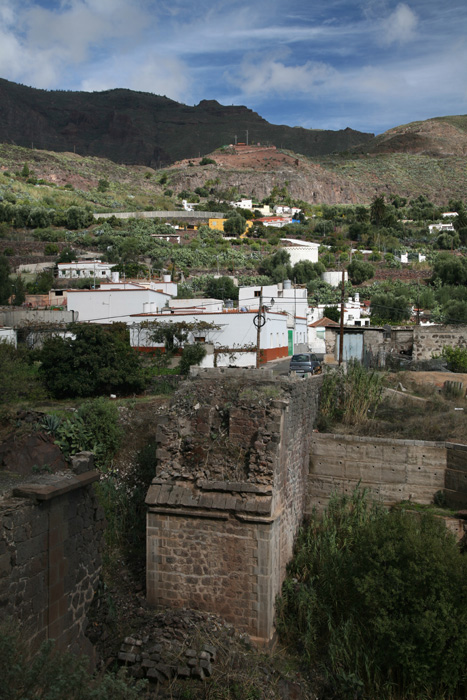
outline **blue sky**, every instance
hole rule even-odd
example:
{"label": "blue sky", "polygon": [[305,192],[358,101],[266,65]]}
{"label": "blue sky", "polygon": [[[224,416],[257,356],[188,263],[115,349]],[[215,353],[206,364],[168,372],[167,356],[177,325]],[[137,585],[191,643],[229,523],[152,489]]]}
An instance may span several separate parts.
{"label": "blue sky", "polygon": [[0,0],[0,77],[38,88],[95,91],[121,87],[163,95],[192,106],[203,99],[216,99],[222,104],[246,105],[272,123],[311,128],[350,128],[377,133],[401,124],[437,116],[467,113],[467,0],[257,0],[253,3],[238,0],[9,0]]}

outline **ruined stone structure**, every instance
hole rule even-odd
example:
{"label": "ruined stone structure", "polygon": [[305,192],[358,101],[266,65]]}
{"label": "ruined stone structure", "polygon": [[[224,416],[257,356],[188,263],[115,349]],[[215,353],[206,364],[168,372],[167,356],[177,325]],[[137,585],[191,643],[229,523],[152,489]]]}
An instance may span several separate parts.
{"label": "ruined stone structure", "polygon": [[89,452],[74,457],[75,472],[69,471],[58,474],[45,474],[31,478],[20,486],[6,492],[0,500],[0,620],[11,619],[21,624],[22,634],[32,652],[36,651],[42,642],[48,639],[55,639],[57,648],[92,655],[92,646],[85,636],[86,616],[96,588],[101,566],[102,535],[104,526],[103,513],[98,505],[91,484],[100,477],[93,469],[93,459]]}
{"label": "ruined stone structure", "polygon": [[303,379],[273,378],[271,370],[211,370],[197,371],[180,389],[163,423],[158,428],[157,474],[147,494],[148,515],[147,530],[147,596],[152,604],[176,607],[186,606],[217,613],[257,640],[268,642],[274,634],[274,603],[284,578],[286,565],[291,557],[294,538],[304,514],[310,443],[317,410],[321,377]]}

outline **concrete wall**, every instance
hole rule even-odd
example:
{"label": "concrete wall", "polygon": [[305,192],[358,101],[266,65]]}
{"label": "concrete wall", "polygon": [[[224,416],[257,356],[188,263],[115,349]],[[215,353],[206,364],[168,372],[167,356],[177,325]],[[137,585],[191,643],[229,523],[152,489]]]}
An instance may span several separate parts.
{"label": "concrete wall", "polygon": [[274,378],[270,370],[221,370],[197,370],[177,394],[165,420],[158,428],[157,474],[147,494],[147,596],[152,604],[179,607],[186,605],[220,614],[257,640],[268,642],[274,634],[274,602],[285,576],[285,567],[292,554],[293,542],[305,510],[309,447],[322,377],[304,379]]}
{"label": "concrete wall", "polygon": [[8,326],[16,328],[20,327],[24,327],[29,325],[50,323],[56,325],[70,323],[77,319],[71,311],[63,310],[58,310],[30,309],[18,307],[5,307],[0,307],[0,326]]}
{"label": "concrete wall", "polygon": [[314,433],[312,440],[307,500],[307,513],[314,507],[321,509],[326,505],[332,493],[351,493],[359,483],[370,490],[378,499],[387,504],[405,500],[428,504],[433,502],[435,492],[444,491],[449,505],[455,508],[467,508],[467,446],[441,442],[429,442]]}
{"label": "concrete wall", "polygon": [[36,651],[42,642],[48,639],[55,639],[59,649],[92,655],[92,646],[85,637],[86,615],[93,597],[101,567],[100,555],[104,522],[91,485],[99,477],[96,471],[86,471],[82,474],[48,475],[39,483],[25,484],[4,495],[0,500],[0,619],[12,619],[21,626],[22,634],[32,652]]}

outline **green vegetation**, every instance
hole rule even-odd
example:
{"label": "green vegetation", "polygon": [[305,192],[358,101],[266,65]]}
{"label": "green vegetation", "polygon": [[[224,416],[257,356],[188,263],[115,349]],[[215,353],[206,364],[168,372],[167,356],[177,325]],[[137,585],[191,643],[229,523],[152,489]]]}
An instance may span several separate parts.
{"label": "green vegetation", "polygon": [[381,374],[374,371],[367,370],[358,361],[348,361],[346,373],[342,368],[329,371],[324,375],[320,403],[320,409],[318,419],[318,426],[321,430],[325,429],[335,422],[340,421],[347,425],[363,424],[371,417],[371,411],[375,411],[382,397],[383,382]]}
{"label": "green vegetation", "polygon": [[389,511],[370,501],[364,492],[358,489],[349,497],[335,497],[321,517],[314,513],[300,534],[277,607],[279,633],[283,641],[298,649],[309,666],[323,672],[335,697],[371,699],[415,698],[425,700],[465,697],[467,678],[465,660],[467,653],[467,561],[443,521],[427,513],[412,513],[401,510]]}
{"label": "green vegetation", "polygon": [[10,624],[3,624],[0,629],[0,697],[4,700],[57,700],[62,697],[71,700],[141,700],[146,697],[147,682],[130,680],[123,672],[117,675],[110,673],[97,674],[93,676],[88,672],[89,662],[85,655],[79,659],[71,653],[57,653],[53,641],[44,642],[38,653],[31,660],[28,655],[26,646],[16,625]]}
{"label": "green vegetation", "polygon": [[444,346],[442,353],[442,357],[446,359],[448,364],[448,369],[454,372],[458,372],[462,373],[467,372],[467,348]]}
{"label": "green vegetation", "polygon": [[137,353],[129,345],[129,332],[125,324],[113,324],[105,329],[97,325],[71,325],[70,329],[74,334],[75,338],[50,337],[45,340],[43,348],[37,353],[41,363],[39,371],[47,389],[55,398],[76,397],[87,397],[113,393],[126,394],[140,391],[144,388],[145,380]]}

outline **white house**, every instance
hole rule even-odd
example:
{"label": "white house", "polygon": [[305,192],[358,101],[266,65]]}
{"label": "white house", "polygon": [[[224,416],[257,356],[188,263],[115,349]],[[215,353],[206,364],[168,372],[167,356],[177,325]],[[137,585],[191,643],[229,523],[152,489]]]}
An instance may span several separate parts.
{"label": "white house", "polygon": [[255,223],[262,223],[264,227],[281,228],[292,223],[292,216],[287,217],[272,216],[260,218],[255,220]]}
{"label": "white house", "polygon": [[224,304],[222,300],[220,300],[209,298],[177,299],[171,298],[168,307],[162,311],[166,313],[219,313],[223,311]]}
{"label": "white house", "polygon": [[[148,329],[143,326],[145,322],[165,322],[211,323],[215,325],[214,329],[202,327],[190,333],[188,343],[198,342],[206,343],[207,355],[201,365],[202,367],[225,366],[236,366],[241,367],[256,366],[256,349],[258,334],[256,322],[258,311],[244,311],[232,310],[218,313],[141,314],[133,316],[130,331],[131,345],[144,352],[156,348],[162,348],[164,344],[156,344],[148,339]],[[302,351],[307,348],[307,334],[306,319],[296,319],[296,328],[289,328],[287,314],[265,311],[265,321],[260,333],[261,362],[288,356],[295,350]]]}
{"label": "white house", "polygon": [[119,282],[118,285],[114,282],[102,282],[99,289],[103,290],[119,287],[126,289],[134,288],[139,289],[142,287],[156,291],[161,292],[170,296],[177,296],[178,287],[177,283],[171,282],[171,275],[164,275],[162,280],[146,280],[142,279],[136,280],[127,280],[124,282]]}
{"label": "white house", "polygon": [[155,312],[161,311],[169,302],[172,296],[135,283],[120,283],[112,285],[104,285],[99,288],[88,290],[79,290],[69,289],[67,295],[67,310],[77,312],[79,323],[88,321],[103,323],[123,322],[128,323],[132,314]]}
{"label": "white house", "polygon": [[58,273],[58,277],[67,279],[78,278],[93,278],[97,280],[106,279],[111,279],[112,269],[116,264],[103,263],[99,260],[92,260],[88,261],[80,261],[69,263],[57,263]]}
{"label": "white house", "polygon": [[[368,315],[368,310],[366,306],[360,302],[359,293],[355,293],[354,299],[348,297],[344,304],[344,326],[370,326],[370,319]],[[341,303],[320,304],[309,309],[308,320],[308,326],[312,325],[324,317],[324,311],[326,307],[333,307],[338,308],[340,313]]]}
{"label": "white house", "polygon": [[449,231],[453,232],[455,230],[453,224],[451,223],[438,223],[434,224],[431,224],[427,227],[429,228],[429,232],[432,233],[436,231]]}
{"label": "white house", "polygon": [[[321,277],[323,281],[329,284],[334,287],[339,287],[342,283],[342,278],[343,274],[342,271],[337,270],[333,271],[326,271],[322,273]],[[344,282],[348,282],[348,273],[345,269],[344,274]]]}
{"label": "white house", "polygon": [[310,352],[313,352],[319,355],[326,355],[325,332],[326,326],[339,326],[339,324],[325,317],[319,319],[308,325],[308,344]]}
{"label": "white house", "polygon": [[[299,239],[283,238],[281,241],[283,245],[282,249],[287,251],[290,256],[290,261],[291,265],[295,265],[297,262],[304,261],[308,261],[312,263],[318,262],[319,244],[307,241],[303,241]],[[289,244],[291,245],[284,245],[284,243]]]}
{"label": "white house", "polygon": [[275,205],[273,208],[275,214],[279,216],[290,216],[295,219],[296,214],[301,212],[301,209],[297,207],[292,207],[285,205]]}
{"label": "white house", "polygon": [[6,343],[14,345],[15,349],[17,346],[17,332],[14,328],[1,326],[0,329],[0,343]]}
{"label": "white house", "polygon": [[236,202],[230,202],[230,205],[236,208],[243,209],[252,210],[253,204],[252,199],[242,199]]}
{"label": "white house", "polygon": [[292,316],[307,317],[308,305],[307,291],[306,287],[301,287],[293,286],[289,280],[285,282],[271,285],[244,287],[239,287],[239,298],[238,305],[240,309],[248,309],[246,310],[258,309],[260,295],[262,288],[263,301],[263,305],[273,312],[284,312]]}

